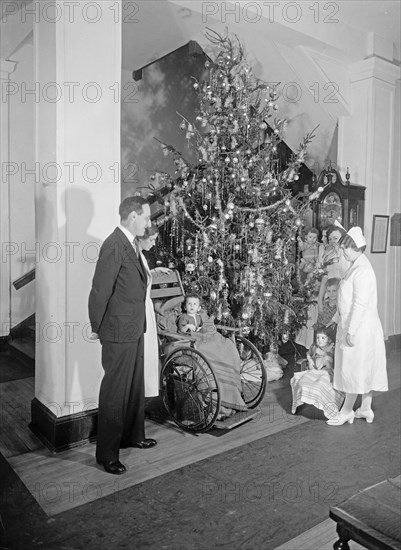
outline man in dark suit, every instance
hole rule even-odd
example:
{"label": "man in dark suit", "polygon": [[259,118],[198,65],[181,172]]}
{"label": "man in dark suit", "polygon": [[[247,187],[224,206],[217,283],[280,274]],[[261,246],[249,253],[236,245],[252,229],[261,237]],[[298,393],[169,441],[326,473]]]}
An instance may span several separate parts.
{"label": "man in dark suit", "polygon": [[92,338],[99,338],[102,346],[102,364],[104,371],[99,396],[96,459],[108,473],[121,474],[127,470],[119,460],[119,449],[129,447],[149,448],[157,444],[154,439],[145,439],[144,422],[145,399],[144,394],[144,333],[146,328],[145,302],[147,283],[147,276],[138,252],[135,238],[144,235],[145,229],[150,226],[150,207],[145,198],[135,196],[125,199],[121,204],[119,210],[121,223],[102,244],[96,267],[89,299],[89,316],[93,333]]}

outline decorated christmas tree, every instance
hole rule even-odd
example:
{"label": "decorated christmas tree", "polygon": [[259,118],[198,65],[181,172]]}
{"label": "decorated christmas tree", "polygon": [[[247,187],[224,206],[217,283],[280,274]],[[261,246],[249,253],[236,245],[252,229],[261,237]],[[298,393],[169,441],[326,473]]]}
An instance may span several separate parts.
{"label": "decorated christmas tree", "polygon": [[280,166],[278,150],[286,123],[278,117],[278,92],[254,76],[238,39],[209,31],[207,35],[218,51],[214,60],[206,59],[207,76],[204,81],[194,80],[193,87],[199,101],[199,109],[193,122],[181,117],[180,126],[190,144],[197,152],[198,162],[190,164],[174,146],[160,142],[164,153],[173,156],[177,173],[165,183],[170,192],[163,200],[164,213],[161,229],[166,254],[181,273],[185,290],[201,295],[210,313],[223,325],[238,327],[264,350],[289,338],[306,319],[307,308],[313,298],[312,281],[306,286],[300,285],[297,270],[296,236],[303,224],[302,212],[321,190],[309,196],[294,196],[293,187],[306,154],[306,148],[313,136],[313,131],[306,136],[286,166]]}

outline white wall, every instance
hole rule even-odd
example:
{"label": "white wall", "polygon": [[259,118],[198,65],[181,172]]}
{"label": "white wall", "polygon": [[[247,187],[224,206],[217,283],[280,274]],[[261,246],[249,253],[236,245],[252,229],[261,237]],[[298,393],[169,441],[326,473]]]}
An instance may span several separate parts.
{"label": "white wall", "polygon": [[[401,142],[400,136],[401,132],[401,81],[397,80],[394,101],[394,110],[392,147],[391,180],[392,184],[390,189],[389,206],[388,212],[390,217],[395,213],[401,213],[401,164],[400,160]],[[401,302],[401,246],[389,246],[389,259],[388,282],[389,291],[388,296],[389,302],[395,305],[388,312],[386,322],[389,334],[400,334],[401,330],[401,311],[399,306]]]}
{"label": "white wall", "polygon": [[[20,49],[13,54],[12,59],[17,63],[16,68],[10,79],[16,86],[12,88],[13,94],[9,96],[10,108],[10,171],[15,173],[10,176],[10,186],[9,190],[10,204],[10,255],[8,259],[11,263],[11,283],[35,267],[35,211],[34,206],[35,174],[29,174],[25,171],[35,169],[34,141],[35,123],[35,96],[31,94],[26,94],[24,89],[31,90],[35,88],[33,45],[29,42],[23,44]],[[15,326],[35,312],[35,282],[33,281],[18,290],[11,286],[11,327]]]}

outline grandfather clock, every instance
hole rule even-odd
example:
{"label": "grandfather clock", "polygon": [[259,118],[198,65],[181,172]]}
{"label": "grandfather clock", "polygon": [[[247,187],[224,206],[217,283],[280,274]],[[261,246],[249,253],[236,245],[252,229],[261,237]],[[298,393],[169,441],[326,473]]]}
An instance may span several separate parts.
{"label": "grandfather clock", "polygon": [[365,191],[366,187],[350,183],[350,175],[348,169],[345,177],[347,181],[343,181],[339,172],[334,169],[329,161],[329,167],[320,173],[316,183],[316,189],[322,186],[323,190],[318,198],[314,203],[313,216],[314,225],[321,231],[336,220],[347,230],[354,226],[360,226],[363,231],[364,217],[364,211]]}

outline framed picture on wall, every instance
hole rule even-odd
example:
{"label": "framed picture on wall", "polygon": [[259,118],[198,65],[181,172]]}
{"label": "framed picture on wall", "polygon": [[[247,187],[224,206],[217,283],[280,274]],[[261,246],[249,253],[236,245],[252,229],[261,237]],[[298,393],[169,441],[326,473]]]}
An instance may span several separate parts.
{"label": "framed picture on wall", "polygon": [[371,253],[385,253],[387,248],[387,244],[389,221],[389,216],[385,215],[374,215],[373,218],[372,234],[371,249]]}

